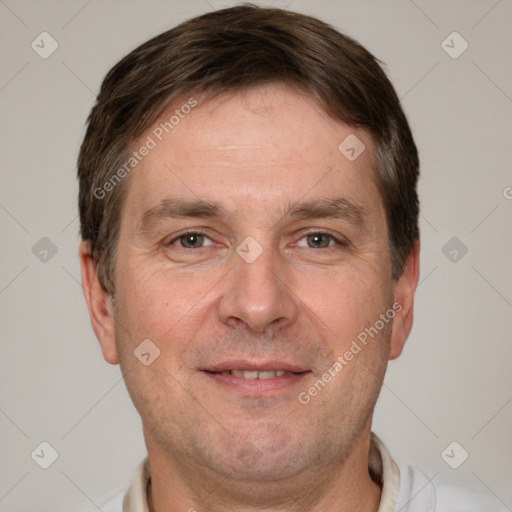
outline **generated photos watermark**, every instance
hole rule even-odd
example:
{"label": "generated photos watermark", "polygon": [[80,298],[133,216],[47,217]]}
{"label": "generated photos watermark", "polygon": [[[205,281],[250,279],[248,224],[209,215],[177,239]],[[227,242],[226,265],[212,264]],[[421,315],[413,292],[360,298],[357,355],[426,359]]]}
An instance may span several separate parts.
{"label": "generated photos watermark", "polygon": [[343,355],[339,355],[331,366],[325,371],[321,377],[316,381],[306,390],[299,393],[297,398],[301,404],[306,405],[324,389],[328,383],[332,381],[354,358],[358,354],[368,345],[369,338],[373,339],[403,308],[402,304],[395,302],[387,311],[379,316],[374,325],[366,328],[358,334],[357,339],[352,340],[350,348],[343,353]]}

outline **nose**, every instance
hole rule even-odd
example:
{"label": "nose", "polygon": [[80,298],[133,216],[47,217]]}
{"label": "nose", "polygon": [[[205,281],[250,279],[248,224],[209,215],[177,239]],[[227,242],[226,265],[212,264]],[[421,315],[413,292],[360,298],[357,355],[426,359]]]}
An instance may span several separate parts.
{"label": "nose", "polygon": [[226,277],[225,288],[219,302],[218,311],[220,319],[224,324],[233,327],[243,324],[253,332],[262,333],[269,328],[282,328],[295,322],[298,315],[298,299],[293,293],[291,276],[285,267],[286,263],[280,260],[278,255],[269,248],[264,250],[254,261],[249,262],[237,254],[233,255],[232,263],[233,267]]}

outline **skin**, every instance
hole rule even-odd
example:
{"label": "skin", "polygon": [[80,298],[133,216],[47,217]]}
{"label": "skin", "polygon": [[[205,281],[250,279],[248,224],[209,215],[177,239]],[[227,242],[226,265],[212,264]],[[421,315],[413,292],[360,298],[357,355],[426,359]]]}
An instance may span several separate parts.
{"label": "skin", "polygon": [[[80,248],[83,286],[93,327],[107,362],[120,363],[128,390],[141,416],[151,469],[150,508],[158,512],[195,510],[222,511],[370,511],[378,509],[381,490],[368,474],[371,419],[388,361],[399,356],[412,325],[413,300],[418,278],[418,246],[411,252],[399,280],[392,280],[385,211],[374,178],[374,145],[368,133],[330,118],[313,98],[282,85],[273,85],[205,101],[198,98],[198,104],[144,159],[130,175],[122,214],[114,276],[115,300],[102,291],[86,242]],[[269,361],[287,362],[302,370],[285,385],[265,388],[239,378],[228,384],[204,369],[236,360],[257,365]],[[308,390],[350,347],[353,340],[396,303],[402,309],[306,406],[299,402],[297,394]],[[205,216],[165,217],[141,224],[142,216],[165,199],[212,200],[225,209],[218,217]],[[295,216],[286,213],[291,203],[341,198],[357,207],[363,218]],[[355,161],[349,161],[338,149],[339,143],[354,133],[367,147]],[[148,338],[160,349],[160,356],[147,367],[134,356],[135,347]],[[250,235],[263,250],[253,262],[247,263],[235,250]],[[179,238],[186,230],[205,233],[206,238]],[[169,107],[169,114],[187,100]]]}

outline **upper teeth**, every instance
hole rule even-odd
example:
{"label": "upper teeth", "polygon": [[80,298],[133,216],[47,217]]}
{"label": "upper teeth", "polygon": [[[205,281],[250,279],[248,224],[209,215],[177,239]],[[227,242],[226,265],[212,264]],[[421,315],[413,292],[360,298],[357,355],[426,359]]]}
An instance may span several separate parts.
{"label": "upper teeth", "polygon": [[229,374],[247,379],[266,379],[283,376],[286,372],[283,370],[275,370],[257,371],[235,370],[222,371],[222,374],[229,375]]}

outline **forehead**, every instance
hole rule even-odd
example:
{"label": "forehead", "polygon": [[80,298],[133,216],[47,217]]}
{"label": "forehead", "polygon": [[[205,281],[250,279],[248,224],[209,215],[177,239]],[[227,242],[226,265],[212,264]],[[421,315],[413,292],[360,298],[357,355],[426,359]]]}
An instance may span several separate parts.
{"label": "forehead", "polygon": [[144,133],[135,148],[150,141],[151,148],[138,164],[129,179],[127,209],[141,211],[153,207],[163,198],[172,195],[208,199],[229,207],[270,206],[285,201],[312,200],[341,192],[351,197],[355,203],[380,203],[380,197],[374,183],[374,146],[370,136],[364,129],[352,127],[333,119],[311,95],[293,89],[285,85],[274,84],[251,89],[246,92],[220,96],[212,99],[197,97],[184,97],[170,105],[157,122]]}

